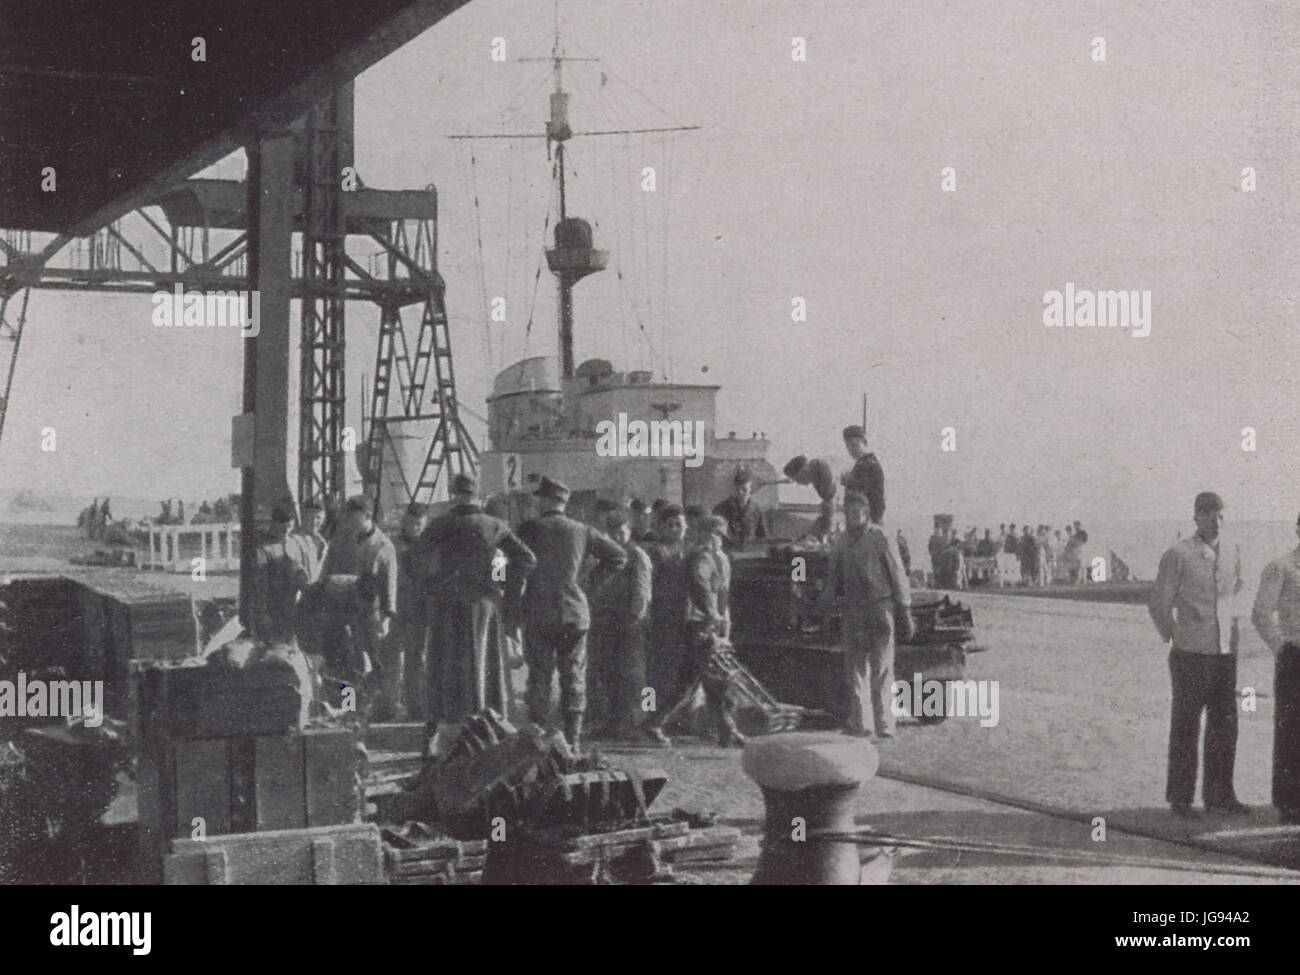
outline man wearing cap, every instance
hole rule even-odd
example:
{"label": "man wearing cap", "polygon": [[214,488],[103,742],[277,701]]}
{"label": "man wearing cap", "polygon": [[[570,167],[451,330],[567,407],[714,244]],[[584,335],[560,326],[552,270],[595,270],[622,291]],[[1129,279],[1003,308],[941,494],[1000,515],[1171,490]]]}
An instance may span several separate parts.
{"label": "man wearing cap", "polygon": [[726,684],[711,675],[707,666],[717,640],[726,638],[729,633],[730,561],[723,548],[729,531],[726,520],[717,514],[702,519],[699,528],[701,545],[687,557],[686,652],[677,681],[678,695],[673,705],[661,711],[651,723],[656,728],[702,681],[709,710],[714,722],[719,744],[723,747],[743,747],[746,738],[738,731],[726,700]]}
{"label": "man wearing cap", "polygon": [[783,469],[783,473],[794,483],[813,486],[817,493],[821,502],[818,517],[808,534],[819,539],[825,539],[830,533],[838,488],[834,470],[830,462],[822,458],[810,459],[803,455],[798,455],[789,461]]}
{"label": "man wearing cap", "polygon": [[424,504],[412,502],[402,518],[400,535],[396,543],[398,577],[395,639],[388,640],[383,689],[385,703],[394,721],[426,719],[427,676],[425,666],[425,640],[428,624],[428,603],[427,554],[421,538],[428,524],[428,509]]}
{"label": "man wearing cap", "polygon": [[1170,647],[1169,662],[1172,690],[1166,797],[1175,816],[1190,817],[1196,786],[1202,711],[1206,712],[1202,797],[1207,811],[1240,814],[1248,809],[1237,800],[1233,783],[1238,726],[1237,663],[1239,628],[1237,597],[1244,585],[1238,546],[1221,540],[1224,501],[1214,492],[1201,492],[1194,500],[1195,535],[1176,543],[1161,558],[1148,610],[1163,642]]}
{"label": "man wearing cap", "polygon": [[334,609],[350,627],[354,644],[352,655],[336,631],[325,643],[326,662],[334,676],[360,682],[371,666],[384,666],[381,644],[388,638],[397,603],[398,567],[396,552],[392,540],[373,522],[370,503],[365,496],[353,496],[345,502],[339,527],[330,543],[321,575],[333,584],[337,602]]}
{"label": "man wearing cap", "polygon": [[822,611],[829,616],[842,592],[841,642],[849,691],[849,713],[845,729],[850,735],[869,736],[867,716],[870,712],[877,737],[893,738],[895,718],[891,705],[895,632],[906,642],[914,633],[910,610],[910,588],[894,543],[879,525],[869,522],[870,502],[866,495],[848,490],[844,499],[846,530],[832,549],[822,600]]}
{"label": "man wearing cap", "polygon": [[503,521],[485,513],[477,498],[479,483],[469,474],[457,474],[450,484],[452,509],[429,523],[423,535],[427,561],[431,621],[427,653],[429,728],[439,738],[465,718],[489,707],[510,718],[510,699],[504,626],[503,590],[515,597],[536,562],[534,554]]}
{"label": "man wearing cap", "polygon": [[684,509],[673,503],[658,501],[658,516],[654,541],[647,543],[646,550],[651,560],[653,585],[648,631],[647,684],[654,692],[654,712],[642,729],[654,743],[665,747],[672,744],[661,726],[672,704],[681,694],[675,683],[683,667],[687,644],[687,562],[691,547],[687,540],[688,529]]}
{"label": "man wearing cap", "polygon": [[283,643],[293,640],[296,627],[298,594],[308,584],[308,575],[301,563],[300,549],[288,533],[294,518],[292,499],[274,504],[268,539],[257,547],[252,602],[254,637],[260,641],[271,643]]}
{"label": "man wearing cap", "polygon": [[601,565],[613,570],[622,569],[629,558],[623,548],[596,529],[567,517],[564,512],[571,492],[565,484],[543,476],[536,494],[540,515],[521,526],[518,537],[536,554],[537,563],[524,594],[525,658],[528,665],[527,698],[530,720],[541,728],[548,723],[554,677],[558,670],[565,739],[575,753],[579,751],[586,703],[587,638],[591,623],[588,603],[578,577],[589,554]]}
{"label": "man wearing cap", "polygon": [[713,515],[723,518],[727,528],[725,539],[727,550],[744,549],[752,540],[765,540],[768,536],[766,521],[762,511],[752,499],[754,477],[750,471],[742,468],[733,476],[733,494],[718,504],[713,511]]}
{"label": "man wearing cap", "polygon": [[854,467],[840,479],[847,490],[854,490],[868,498],[870,520],[878,525],[882,523],[885,510],[885,490],[883,469],[875,455],[867,451],[867,438],[863,426],[851,425],[843,429],[843,438],[847,452],[854,461]]}
{"label": "man wearing cap", "polygon": [[[628,558],[625,567],[616,570],[606,565],[597,565],[590,582],[592,621],[590,644],[594,695],[589,694],[589,714],[594,721],[603,721],[602,737],[628,738],[635,732],[640,720],[640,697],[646,681],[645,624],[652,596],[652,567],[649,555],[632,539],[632,522],[626,510],[616,509],[606,513],[602,527],[613,540],[624,548]],[[599,701],[602,705],[598,712],[593,706]]]}

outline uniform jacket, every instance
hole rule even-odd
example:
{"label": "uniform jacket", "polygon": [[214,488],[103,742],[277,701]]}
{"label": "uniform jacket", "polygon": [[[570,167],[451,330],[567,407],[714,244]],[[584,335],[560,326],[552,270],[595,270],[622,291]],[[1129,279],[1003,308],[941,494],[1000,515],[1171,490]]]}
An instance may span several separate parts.
{"label": "uniform jacket", "polygon": [[1262,575],[1252,613],[1252,621],[1267,646],[1277,655],[1287,643],[1300,646],[1300,548],[1268,564]]}
{"label": "uniform jacket", "polygon": [[493,567],[498,551],[506,558],[506,587],[515,592],[522,588],[524,578],[533,570],[537,561],[533,552],[502,520],[487,514],[476,504],[462,504],[430,522],[422,537],[427,573],[437,598],[471,602],[484,596],[499,595],[503,584],[493,577]]}
{"label": "uniform jacket", "polygon": [[357,577],[357,594],[364,604],[384,615],[394,615],[397,609],[398,561],[393,543],[381,529],[373,526],[370,531],[355,537],[350,531],[340,530],[330,544],[321,575],[351,575]]}
{"label": "uniform jacket", "polygon": [[1244,587],[1238,546],[1219,537],[1217,550],[1196,535],[1175,544],[1161,558],[1149,611],[1163,641],[1171,641],[1173,649],[1204,654],[1236,653],[1239,634],[1237,595]]}
{"label": "uniform jacket", "polygon": [[868,498],[871,520],[878,522],[882,520],[885,510],[885,489],[883,469],[879,461],[873,453],[866,453],[856,461],[853,468],[841,478],[845,488],[863,494]]}
{"label": "uniform jacket", "polygon": [[846,635],[869,629],[871,621],[892,604],[896,614],[910,612],[910,587],[893,540],[878,526],[868,525],[856,534],[848,531],[838,539],[830,554],[826,584],[822,594],[824,608],[828,609],[842,587],[843,593],[843,626]]}
{"label": "uniform jacket", "polygon": [[752,498],[742,507],[734,494],[718,504],[713,510],[713,514],[724,518],[728,525],[728,536],[726,542],[729,549],[743,547],[755,539],[766,539],[768,535],[764,514]]}
{"label": "uniform jacket", "polygon": [[687,584],[688,558],[690,551],[683,543],[660,543],[648,545],[646,550],[652,563],[653,583],[651,607],[651,625],[662,634],[669,634],[686,620],[689,598]]}
{"label": "uniform jacket", "polygon": [[689,556],[687,578],[689,598],[687,616],[689,622],[707,627],[725,637],[729,629],[730,558],[723,552],[714,552],[706,547],[695,551]]}
{"label": "uniform jacket", "polygon": [[811,484],[816,491],[820,499],[824,501],[833,501],[838,492],[838,484],[833,464],[825,458],[813,458],[808,465],[808,472]]}
{"label": "uniform jacket", "polygon": [[624,546],[628,560],[622,569],[599,572],[593,575],[591,589],[591,606],[597,616],[610,615],[620,620],[640,620],[646,617],[651,603],[653,590],[653,572],[651,560],[647,552],[634,542],[630,541]]}
{"label": "uniform jacket", "polygon": [[582,631],[590,628],[589,604],[578,580],[588,554],[600,563],[616,570],[623,568],[629,558],[624,549],[607,536],[590,526],[572,519],[559,512],[550,512],[527,522],[520,527],[519,538],[536,555],[536,567],[529,577],[523,604],[527,623],[536,626],[571,624]]}
{"label": "uniform jacket", "polygon": [[287,539],[259,545],[256,555],[256,570],[253,597],[253,611],[258,639],[273,640],[287,639],[293,635],[298,592],[308,584],[308,575],[300,563],[297,545]]}
{"label": "uniform jacket", "polygon": [[300,554],[299,559],[309,577],[309,584],[315,584],[320,579],[328,548],[328,544],[322,535],[315,535],[300,531],[295,531],[288,536],[295,544]]}

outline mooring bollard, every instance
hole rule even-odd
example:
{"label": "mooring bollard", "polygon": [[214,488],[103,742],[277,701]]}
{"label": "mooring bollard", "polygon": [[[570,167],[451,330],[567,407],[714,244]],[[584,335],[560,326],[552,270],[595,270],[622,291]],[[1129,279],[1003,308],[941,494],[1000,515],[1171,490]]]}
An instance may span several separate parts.
{"label": "mooring bollard", "polygon": [[745,748],[742,764],[745,772],[762,788],[765,804],[765,828],[758,868],[751,884],[859,885],[861,872],[859,848],[853,843],[820,841],[813,835],[818,831],[850,831],[854,829],[852,803],[860,784],[875,775],[879,760],[875,747],[865,739],[832,733],[791,733],[753,738]]}

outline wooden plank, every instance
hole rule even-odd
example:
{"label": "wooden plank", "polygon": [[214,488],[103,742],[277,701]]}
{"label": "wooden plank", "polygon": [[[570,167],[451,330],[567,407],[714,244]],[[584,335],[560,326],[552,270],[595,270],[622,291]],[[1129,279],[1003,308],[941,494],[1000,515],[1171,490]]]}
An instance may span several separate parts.
{"label": "wooden plank", "polygon": [[174,836],[190,836],[195,816],[202,818],[205,831],[208,836],[231,832],[230,789],[230,767],[228,742],[224,740],[193,740],[175,742],[175,787],[176,793],[175,820],[171,825]]}
{"label": "wooden plank", "polygon": [[360,785],[357,779],[358,756],[354,734],[350,731],[329,729],[322,731],[309,731],[303,734],[306,789],[307,825],[312,827],[351,823],[359,819],[363,800]]}
{"label": "wooden plank", "polygon": [[181,839],[173,841],[171,854],[164,861],[166,883],[210,883],[214,877],[208,866],[213,855],[225,857],[225,881],[230,884],[375,884],[385,882],[379,830],[372,824],[349,824],[318,828],[213,836],[204,841]]}
{"label": "wooden plank", "polygon": [[653,827],[641,827],[632,829],[569,836],[541,833],[530,833],[526,839],[540,847],[567,850],[591,850],[651,839],[654,835]]}
{"label": "wooden plank", "polygon": [[388,854],[394,863],[433,862],[453,862],[463,855],[459,849],[435,848],[426,848],[420,847],[406,850],[387,850]]}
{"label": "wooden plank", "polygon": [[312,840],[311,845],[313,869],[313,882],[317,885],[336,885],[338,880],[335,857],[335,841],[329,837],[321,837]]}
{"label": "wooden plank", "polygon": [[668,838],[687,834],[691,828],[688,822],[681,820],[673,821],[657,822],[653,824],[656,838]]}
{"label": "wooden plank", "polygon": [[718,848],[708,848],[693,850],[683,850],[673,855],[670,859],[671,863],[679,867],[697,863],[718,863],[730,861],[735,858],[735,847],[729,846]]}
{"label": "wooden plank", "polygon": [[282,830],[308,827],[303,735],[281,735],[277,736],[258,736],[255,740],[254,774],[255,778],[256,828],[260,830]]}
{"label": "wooden plank", "polygon": [[455,872],[454,861],[424,864],[420,863],[406,864],[392,871],[394,876],[407,877],[440,875],[453,876]]}
{"label": "wooden plank", "polygon": [[227,885],[229,881],[229,860],[225,850],[214,850],[208,852],[204,858],[207,881],[208,885]]}

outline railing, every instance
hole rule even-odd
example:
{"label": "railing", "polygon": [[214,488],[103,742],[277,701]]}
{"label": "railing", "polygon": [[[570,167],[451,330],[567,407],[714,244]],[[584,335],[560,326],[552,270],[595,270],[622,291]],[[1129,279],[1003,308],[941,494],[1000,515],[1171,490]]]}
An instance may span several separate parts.
{"label": "railing", "polygon": [[200,557],[204,571],[237,571],[240,564],[240,525],[236,523],[213,523],[177,525],[148,525],[148,551],[137,555],[137,563],[141,568],[184,573],[192,572],[196,566],[193,560]]}

